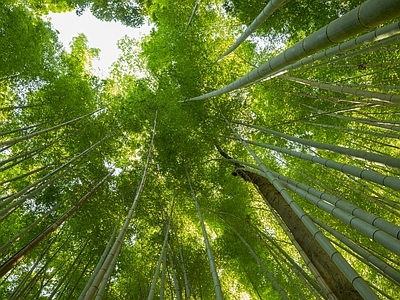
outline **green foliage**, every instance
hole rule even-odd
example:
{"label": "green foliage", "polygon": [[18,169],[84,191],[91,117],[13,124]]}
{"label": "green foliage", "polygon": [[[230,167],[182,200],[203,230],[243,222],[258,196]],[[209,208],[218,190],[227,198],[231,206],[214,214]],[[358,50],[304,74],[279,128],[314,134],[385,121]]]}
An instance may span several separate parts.
{"label": "green foliage", "polygon": [[2,5],[0,9],[0,47],[2,50],[0,54],[0,78],[3,80],[16,76],[20,79],[28,79],[32,80],[42,75],[54,61],[55,54],[59,51],[60,45],[58,44],[56,34],[50,30],[50,26],[41,19],[32,14],[28,9],[21,5],[13,6]]}
{"label": "green foliage", "polygon": [[[324,1],[298,0],[290,0],[283,7],[275,11],[272,16],[261,25],[259,29],[260,35],[267,34],[272,38],[288,38],[293,42],[310,34],[354,8],[363,2],[359,0],[336,1],[328,2]],[[270,1],[234,0],[226,0],[223,5],[227,12],[238,18],[242,24],[248,25],[253,21],[266,5]]]}
{"label": "green foliage", "polygon": [[[399,178],[399,170],[356,158],[296,143],[247,127],[241,123],[255,124],[298,137],[399,158],[398,106],[363,105],[362,98],[305,86],[277,77],[214,99],[184,103],[178,102],[220,88],[242,76],[276,53],[356,6],[360,1],[329,2],[290,1],[264,24],[257,35],[219,63],[217,59],[233,42],[243,24],[249,23],[267,3],[253,1],[201,2],[189,27],[185,30],[195,1],[154,0],[150,1],[26,1],[19,5],[10,0],[0,10],[0,48],[5,50],[0,53],[0,142],[7,141],[58,125],[86,114],[91,114],[81,120],[0,149],[0,244],[3,263],[56,221],[113,169],[114,173],[84,204],[8,273],[0,285],[0,296],[6,298],[45,299],[52,295],[58,299],[77,299],[96,266],[116,225],[119,231],[131,206],[142,175],[156,112],[157,116],[154,145],[147,179],[106,291],[104,299],[142,299],[147,297],[165,234],[165,227],[172,211],[169,248],[182,299],[186,294],[185,285],[194,299],[213,299],[215,294],[198,215],[185,174],[188,170],[201,209],[224,294],[226,299],[280,299],[280,294],[241,240],[239,234],[257,255],[290,299],[311,299],[317,291],[309,285],[319,285],[271,210],[255,189],[236,174],[235,167],[221,156],[215,145],[236,159],[255,164],[250,154],[235,140],[226,120],[246,139],[318,156]],[[400,215],[399,192],[286,154],[259,147],[252,146],[267,168],[350,202],[397,225]],[[114,64],[109,78],[102,80],[91,74],[91,62],[98,54],[99,49],[90,49],[84,34],[74,38],[70,53],[63,51],[51,27],[36,16],[52,11],[73,10],[81,14],[85,8],[104,21],[119,21],[128,26],[139,26],[147,16],[155,26],[149,36],[139,39],[124,37],[118,44],[123,53]],[[397,47],[390,46],[351,57],[343,54],[289,72],[290,76],[339,85],[396,94],[399,77],[398,67],[399,53]],[[395,268],[399,268],[390,251],[294,193],[288,192],[307,213],[361,245]],[[334,236],[327,234],[338,246],[338,250],[367,281],[393,298],[398,298],[398,284],[383,276],[370,264],[366,265]],[[13,201],[26,200],[7,213],[7,198],[31,186]],[[168,279],[165,292],[167,298],[175,298],[175,284]],[[263,34],[271,40],[266,46],[257,44]],[[167,278],[172,277],[172,264],[168,261]],[[68,169],[66,173],[47,186],[48,182]]]}
{"label": "green foliage", "polygon": [[140,2],[132,1],[110,0],[105,1],[99,0],[67,0],[69,6],[75,8],[78,15],[81,15],[85,10],[85,9],[89,8],[93,15],[99,19],[105,21],[109,22],[114,21],[118,21],[127,26],[138,27],[143,24],[144,19]]}

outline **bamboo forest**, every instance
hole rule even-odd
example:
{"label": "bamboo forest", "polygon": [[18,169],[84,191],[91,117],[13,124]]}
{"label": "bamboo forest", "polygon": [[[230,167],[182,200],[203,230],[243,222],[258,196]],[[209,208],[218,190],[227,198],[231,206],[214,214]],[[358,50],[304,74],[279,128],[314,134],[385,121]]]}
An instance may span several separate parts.
{"label": "bamboo forest", "polygon": [[[179,0],[2,0],[0,8],[0,299],[311,299],[400,299],[400,0]],[[74,37],[68,50],[60,43],[59,34],[47,17],[49,13],[74,12],[79,16],[89,11],[99,20],[136,28],[149,23],[151,33],[138,37],[126,35],[117,42],[121,53],[104,79],[94,74],[93,65],[101,50],[89,46],[88,38],[82,33]]]}

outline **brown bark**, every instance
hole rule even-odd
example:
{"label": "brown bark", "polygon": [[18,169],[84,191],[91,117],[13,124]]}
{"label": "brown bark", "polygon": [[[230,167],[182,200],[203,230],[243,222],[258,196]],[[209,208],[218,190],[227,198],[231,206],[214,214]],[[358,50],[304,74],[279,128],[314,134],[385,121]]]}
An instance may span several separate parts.
{"label": "brown bark", "polygon": [[[236,169],[233,175],[240,175],[246,181],[253,183],[265,200],[280,216],[291,232],[296,240],[307,256],[314,265],[327,285],[338,299],[348,300],[349,299],[363,299],[361,296],[332,260],[326,252],[315,239],[313,236],[275,187],[263,176],[244,170],[242,166],[235,164]],[[222,156],[231,160],[231,158],[217,146],[218,149]]]}

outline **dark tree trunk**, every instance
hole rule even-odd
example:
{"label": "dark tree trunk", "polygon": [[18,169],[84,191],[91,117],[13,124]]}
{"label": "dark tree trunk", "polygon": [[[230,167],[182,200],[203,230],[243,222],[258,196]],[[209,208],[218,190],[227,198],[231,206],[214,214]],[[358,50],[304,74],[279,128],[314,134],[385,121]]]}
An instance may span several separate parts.
{"label": "dark tree trunk", "polygon": [[[244,180],[252,183],[257,188],[264,199],[280,216],[304,252],[316,268],[327,285],[338,299],[348,300],[349,299],[363,299],[358,292],[340,270],[325,251],[316,240],[300,219],[278,191],[265,177],[248,171],[235,164],[236,169],[235,171],[236,175],[240,175]],[[232,159],[218,147],[217,147],[222,156],[229,159]]]}

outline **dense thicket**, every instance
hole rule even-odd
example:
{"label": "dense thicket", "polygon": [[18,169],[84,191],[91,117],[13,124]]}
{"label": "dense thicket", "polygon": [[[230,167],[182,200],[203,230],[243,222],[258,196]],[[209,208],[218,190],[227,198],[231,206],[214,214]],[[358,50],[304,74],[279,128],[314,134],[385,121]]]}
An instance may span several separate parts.
{"label": "dense thicket", "polygon": [[[213,299],[222,295],[227,299],[292,299],[331,298],[328,284],[324,284],[308,259],[302,255],[308,245],[299,246],[285,224],[287,216],[263,199],[262,184],[251,185],[245,173],[282,185],[291,208],[321,232],[314,234],[318,243],[325,245],[320,236],[322,232],[336,249],[333,261],[340,255],[355,269],[356,279],[339,267],[357,289],[363,284],[380,298],[395,299],[399,297],[400,214],[399,71],[398,23],[399,7],[393,4],[394,18],[358,34],[381,28],[368,43],[355,42],[353,49],[343,44],[337,52],[332,48],[317,60],[289,67],[253,85],[201,101],[189,100],[228,85],[320,28],[358,6],[362,1],[288,1],[271,15],[248,40],[220,61],[216,61],[267,3],[256,1],[127,1],[7,1],[0,9],[0,238],[1,266],[0,299],[76,299],[98,294],[97,299],[144,299],[151,295],[174,299]],[[40,18],[45,12],[74,10],[82,14],[87,7],[98,18],[106,21],[117,20],[128,26],[138,26],[147,18],[154,26],[151,34],[138,40],[127,37],[118,42],[123,54],[115,63],[108,78],[103,80],[91,74],[91,61],[98,55],[98,49],[89,49],[85,35],[76,36],[69,53],[62,48],[51,25]]]}

